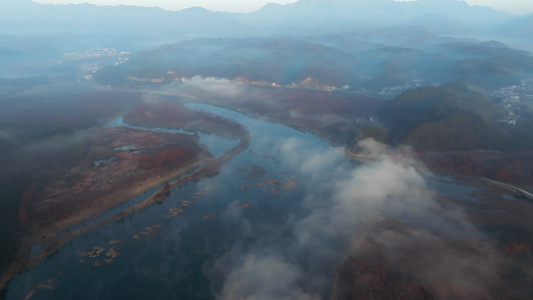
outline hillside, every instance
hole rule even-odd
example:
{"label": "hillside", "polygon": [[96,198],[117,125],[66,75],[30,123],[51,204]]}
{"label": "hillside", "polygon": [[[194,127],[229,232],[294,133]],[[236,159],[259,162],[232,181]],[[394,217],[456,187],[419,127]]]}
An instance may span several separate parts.
{"label": "hillside", "polygon": [[384,106],[379,116],[382,121],[390,131],[390,136],[393,141],[410,144],[419,150],[443,151],[448,150],[501,149],[506,148],[505,144],[509,142],[511,137],[505,130],[497,126],[499,120],[505,116],[505,112],[501,107],[488,97],[476,91],[464,84],[454,83],[436,87],[425,87],[407,91],[394,98]]}
{"label": "hillside", "polygon": [[[433,83],[440,84],[453,81],[464,81],[482,88],[492,89],[516,83],[525,78],[533,76],[533,57],[529,52],[512,49],[501,43],[445,38],[426,32],[422,42],[413,41],[420,32],[418,28],[404,29],[391,29],[395,36],[389,40],[390,31],[381,30],[348,34],[344,36],[318,35],[303,37],[235,38],[200,39],[169,44],[137,54],[130,62],[116,66],[109,66],[100,70],[95,76],[96,81],[104,85],[121,86],[137,86],[141,84],[162,85],[199,75],[206,77],[217,77],[230,79],[243,78],[250,81],[307,87],[306,81],[312,80],[314,86],[325,86],[338,88],[347,85],[351,91],[367,94],[394,95],[404,90]],[[394,93],[383,89],[401,89]]]}

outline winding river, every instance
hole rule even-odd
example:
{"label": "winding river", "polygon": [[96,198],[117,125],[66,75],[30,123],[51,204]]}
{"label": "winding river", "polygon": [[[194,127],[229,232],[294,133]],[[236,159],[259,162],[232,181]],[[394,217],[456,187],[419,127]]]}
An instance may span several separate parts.
{"label": "winding river", "polygon": [[[213,292],[221,289],[217,282],[216,265],[225,254],[235,250],[237,244],[245,251],[247,246],[264,237],[282,235],[284,230],[281,225],[301,214],[305,214],[300,205],[315,187],[311,185],[321,176],[303,168],[300,159],[311,153],[323,154],[332,169],[347,170],[353,168],[352,164],[344,158],[342,152],[317,136],[276,123],[258,119],[223,108],[201,103],[188,103],[187,108],[205,111],[234,120],[246,127],[252,137],[249,147],[226,162],[218,175],[174,187],[163,203],[151,206],[74,238],[49,257],[13,278],[6,288],[6,299],[214,299]],[[438,192],[449,193],[462,201],[477,201],[471,194],[475,189],[458,186],[441,178],[430,186]],[[214,155],[218,156],[235,146],[236,142],[201,134],[201,142],[207,145]],[[153,189],[94,218],[105,218],[127,208],[153,193]],[[141,130],[154,130],[124,124],[119,118],[106,126],[124,126]],[[157,128],[171,133],[175,129]]]}

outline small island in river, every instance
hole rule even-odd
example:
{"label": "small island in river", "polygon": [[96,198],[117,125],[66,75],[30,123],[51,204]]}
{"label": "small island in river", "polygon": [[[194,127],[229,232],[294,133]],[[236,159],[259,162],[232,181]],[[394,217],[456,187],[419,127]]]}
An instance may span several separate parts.
{"label": "small island in river", "polygon": [[[157,101],[148,103],[140,101],[128,104],[135,107],[124,114],[118,107],[101,116],[110,120],[122,117],[131,128],[107,125],[113,122],[99,123],[80,131],[84,139],[83,154],[69,165],[59,166],[54,172],[42,171],[42,180],[32,182],[27,188],[19,210],[22,222],[27,231],[15,259],[2,274],[0,280],[0,287],[4,286],[12,276],[46,257],[72,238],[155,203],[162,203],[170,194],[170,187],[218,173],[222,163],[248,146],[250,138],[245,128],[236,122],[213,115],[187,109],[175,99],[162,98]],[[209,151],[208,146],[201,144],[198,133],[215,135],[228,139],[239,139],[237,145],[219,157],[214,157]],[[144,200],[103,220],[94,220],[93,217],[109,209],[153,188],[157,188],[156,192]],[[31,249],[36,245],[46,245],[43,251],[30,257]],[[169,212],[169,218],[183,212],[180,209]],[[187,207],[193,203],[189,201],[183,201],[182,206]]]}

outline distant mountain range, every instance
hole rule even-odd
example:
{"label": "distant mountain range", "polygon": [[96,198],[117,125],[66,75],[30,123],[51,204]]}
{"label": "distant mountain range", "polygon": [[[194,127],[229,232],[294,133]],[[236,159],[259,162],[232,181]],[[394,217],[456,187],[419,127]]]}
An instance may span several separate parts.
{"label": "distant mountain range", "polygon": [[430,14],[437,14],[455,21],[473,26],[480,27],[488,23],[495,24],[511,19],[511,15],[493,10],[489,8],[476,6],[472,7],[462,1],[454,0],[423,0],[407,2],[401,2],[389,0],[301,0],[294,3],[286,5],[269,4],[259,11],[242,16],[240,20],[245,23],[260,25],[268,23],[275,24],[279,26],[291,26],[299,28],[323,28],[327,26],[347,30],[353,27],[358,28],[376,26],[396,26],[414,21],[423,16]]}
{"label": "distant mountain range", "polygon": [[[349,86],[352,91],[375,94],[389,87],[403,88],[455,81],[464,81],[489,90],[517,83],[522,79],[533,77],[533,55],[526,51],[517,50],[495,41],[486,42],[441,37],[414,30],[377,30],[366,33],[372,35],[375,42],[358,35],[317,35],[302,37],[222,38],[206,38],[169,44],[137,54],[127,63],[103,68],[96,73],[94,79],[103,85],[122,86],[134,86],[151,80],[165,84],[181,78],[189,78],[197,75],[233,79],[243,78],[250,81],[299,86],[310,79],[317,85],[337,87]],[[387,40],[385,34],[393,35],[397,39],[387,45],[379,40]]]}
{"label": "distant mountain range", "polygon": [[174,12],[156,8],[132,6],[98,6],[86,3],[74,5],[52,5],[35,3],[28,0],[22,0],[18,1],[8,0],[8,2],[0,4],[0,33],[25,34],[35,35],[40,34],[63,34],[67,33],[90,34],[111,34],[166,35],[172,34],[185,37],[203,35],[224,35],[226,31],[237,35],[245,26],[234,19],[223,13],[214,12],[201,8],[192,8]]}
{"label": "distant mountain range", "polygon": [[0,6],[0,62],[23,71],[29,66],[36,65],[28,59],[45,59],[62,60],[63,53],[76,53],[96,48],[115,48],[130,52],[138,52],[130,62],[101,70],[96,76],[101,82],[115,86],[133,84],[129,78],[148,80],[166,78],[159,73],[172,71],[184,78],[200,75],[293,85],[311,82],[320,87],[335,87],[350,86],[352,90],[374,93],[396,94],[382,89],[402,88],[456,81],[463,81],[486,88],[494,88],[514,84],[533,75],[533,55],[515,48],[529,49],[528,45],[520,47],[506,46],[510,37],[527,44],[533,31],[533,15],[518,17],[485,7],[473,6],[457,0],[424,0],[405,2],[389,0],[302,0],[287,5],[269,4],[257,11],[247,14],[215,12],[202,8],[192,8],[174,12],[161,9],[131,6],[98,6],[90,4],[68,5],[51,5],[35,3],[29,0],[2,0]]}
{"label": "distant mountain range", "polygon": [[501,26],[495,30],[496,33],[504,35],[519,36],[530,38],[533,36],[533,13],[527,15],[512,19]]}
{"label": "distant mountain range", "polygon": [[470,6],[466,2],[455,0],[425,0],[401,2],[389,0],[301,0],[287,5],[269,4],[257,11],[245,14],[239,13],[212,12],[202,8],[192,8],[174,12],[161,9],[131,6],[98,6],[86,3],[75,5],[53,5],[36,3],[29,0],[3,0],[0,6],[0,33],[24,34],[78,33],[135,34],[166,35],[171,34],[182,39],[194,37],[233,37],[258,36],[283,33],[287,34],[316,33],[338,33],[377,27],[406,26],[420,26],[434,33],[453,34],[476,32],[530,34],[533,27],[533,15],[525,17],[518,17],[486,7]]}

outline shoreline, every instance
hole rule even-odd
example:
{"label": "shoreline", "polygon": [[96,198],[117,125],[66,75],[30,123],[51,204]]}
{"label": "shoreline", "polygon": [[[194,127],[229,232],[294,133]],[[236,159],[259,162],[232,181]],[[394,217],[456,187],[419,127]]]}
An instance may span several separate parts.
{"label": "shoreline", "polygon": [[[67,220],[63,220],[39,232],[32,232],[26,236],[21,238],[21,245],[10,265],[0,275],[0,290],[4,289],[13,277],[52,254],[64,244],[73,238],[140,210],[148,207],[160,200],[160,193],[164,192],[165,186],[159,189],[143,201],[108,218],[60,237],[53,237],[58,232],[68,228],[100,214],[111,208],[166,182],[171,187],[190,181],[212,176],[218,173],[223,163],[244,150],[249,146],[251,139],[248,130],[241,136],[239,144],[227,151],[219,158],[203,157],[194,162],[163,175],[159,174],[135,183],[132,189],[131,184],[122,187],[117,191],[100,198],[88,209],[83,210]],[[53,243],[31,259],[30,256],[33,245]],[[171,180],[186,173],[203,164],[201,168],[182,178]]]}
{"label": "shoreline", "polygon": [[[148,190],[184,174],[205,163],[203,167],[187,175],[167,183],[171,187],[182,183],[214,175],[224,162],[230,159],[248,147],[251,137],[247,130],[245,135],[241,137],[238,145],[230,149],[217,158],[205,157],[165,174],[152,174],[149,178],[132,183],[128,182],[122,184],[117,191],[94,200],[96,203],[105,204],[109,206],[93,205],[94,209],[86,209],[79,212],[67,221],[63,220],[49,227],[42,231],[29,234],[22,242],[21,249],[15,257],[15,261],[0,275],[0,290],[6,287],[8,282],[19,273],[25,269],[38,263],[45,258],[54,253],[63,245],[74,237],[78,236],[153,205],[158,199],[157,195],[165,188],[162,187],[137,204],[105,219],[62,236],[54,237],[53,235],[58,232],[104,212],[114,206],[124,202]],[[431,173],[453,176],[454,184],[479,187],[483,192],[492,189],[484,178],[466,175],[434,171],[428,168]],[[33,245],[51,243],[53,244],[32,258],[28,258]],[[331,140],[307,128],[299,127],[300,128],[335,145]],[[297,130],[294,126],[272,119],[265,119],[270,121],[286,125]],[[248,115],[247,113],[228,107],[216,105]],[[4,273],[8,273],[9,278],[5,278]],[[43,232],[48,237],[42,238]],[[258,116],[253,116],[260,118],[265,118]],[[212,105],[216,104],[205,102]]]}

